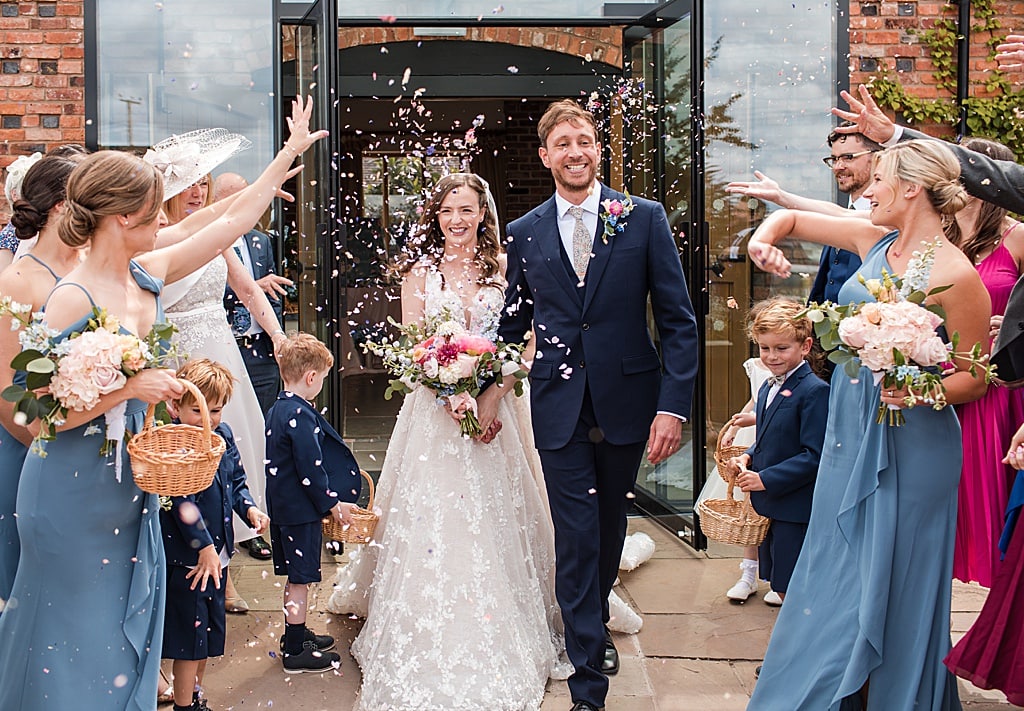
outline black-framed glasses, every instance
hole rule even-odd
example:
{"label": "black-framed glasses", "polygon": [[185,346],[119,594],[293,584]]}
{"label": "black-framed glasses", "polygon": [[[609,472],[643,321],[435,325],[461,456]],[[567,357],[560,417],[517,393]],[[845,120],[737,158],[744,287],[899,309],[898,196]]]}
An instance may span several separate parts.
{"label": "black-framed glasses", "polygon": [[822,162],[831,169],[837,163],[841,161],[847,163],[862,156],[876,152],[873,150],[866,150],[860,152],[848,153],[832,156],[832,155],[822,158]]}

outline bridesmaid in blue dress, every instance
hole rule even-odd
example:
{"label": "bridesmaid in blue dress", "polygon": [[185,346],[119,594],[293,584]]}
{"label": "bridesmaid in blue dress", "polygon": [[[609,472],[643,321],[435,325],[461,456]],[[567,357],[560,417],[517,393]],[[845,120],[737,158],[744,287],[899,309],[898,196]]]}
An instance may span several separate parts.
{"label": "bridesmaid in blue dress", "polygon": [[[57,235],[57,224],[62,207],[67,179],[80,156],[48,156],[35,163],[25,175],[19,199],[13,205],[12,221],[18,239],[38,238],[34,246],[0,275],[0,295],[9,295],[20,303],[31,306],[31,312],[39,311],[56,282],[78,264],[80,251],[64,244]],[[23,462],[32,436],[25,427],[15,424],[13,418],[13,403],[0,399],[0,610],[7,601],[12,588],[20,551],[16,520],[14,514],[18,483]],[[14,373],[8,365],[20,349],[17,331],[11,331],[9,317],[0,317],[0,391],[16,381],[24,386],[24,373]]]}
{"label": "bridesmaid in blue dress", "polygon": [[[924,404],[905,410],[906,423],[898,427],[875,423],[879,402],[900,407],[909,392],[881,390],[866,367],[853,380],[839,367],[833,374],[828,423],[806,541],[775,627],[749,708],[758,711],[944,711],[960,709],[956,680],[941,663],[950,647],[950,598],[958,487],[962,460],[960,429],[953,407],[936,411]],[[749,245],[750,258],[764,270],[787,277],[791,266],[774,243],[786,236],[823,243],[857,252],[864,262],[860,272],[867,279],[905,272],[915,249],[939,241],[928,289],[951,284],[948,290],[929,299],[945,309],[948,333],[960,332],[962,351],[979,341],[986,348],[991,302],[972,263],[943,235],[942,216],[956,213],[967,201],[955,157],[938,141],[911,141],[879,153],[865,197],[871,201],[870,219],[830,217],[790,211],[775,212],[756,232]],[[950,405],[977,400],[987,387],[958,360],[957,371],[943,380]],[[872,300],[855,276],[839,292],[842,303]]]}
{"label": "bridesmaid in blue dress", "polygon": [[[45,443],[45,458],[30,451],[25,460],[17,499],[18,527],[23,549],[11,595],[0,623],[0,709],[113,711],[155,709],[163,624],[163,549],[158,532],[158,497],[141,492],[133,482],[129,460],[122,447],[123,466],[119,477],[112,458],[99,455],[105,431],[103,413],[127,402],[126,424],[130,432],[140,425],[145,406],[178,395],[182,389],[171,370],[153,368],[131,377],[122,389],[103,396],[91,411],[70,412],[55,441]],[[299,100],[293,109],[291,137],[262,175],[217,218],[195,235],[169,247],[153,250],[158,228],[167,222],[161,211],[163,186],[160,172],[142,160],[121,152],[102,151],[85,158],[68,179],[65,211],[59,223],[60,238],[72,248],[89,244],[89,256],[62,280],[46,303],[47,322],[66,336],[80,327],[96,305],[106,308],[127,332],[145,336],[163,316],[158,296],[164,282],[179,279],[217,256],[256,222],[291,171],[291,161],[326,133],[307,130],[312,105]]]}

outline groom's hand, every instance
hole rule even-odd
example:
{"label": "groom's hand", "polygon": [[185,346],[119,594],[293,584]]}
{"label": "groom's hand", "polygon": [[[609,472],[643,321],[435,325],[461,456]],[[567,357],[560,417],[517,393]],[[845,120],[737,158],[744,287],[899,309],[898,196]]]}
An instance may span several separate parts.
{"label": "groom's hand", "polygon": [[681,439],[682,421],[675,416],[663,413],[658,413],[651,424],[648,446],[648,460],[652,465],[656,465],[678,451]]}
{"label": "groom's hand", "polygon": [[477,419],[484,433],[487,433],[490,429],[492,424],[497,418],[498,405],[502,394],[496,384],[492,384],[477,396]]}

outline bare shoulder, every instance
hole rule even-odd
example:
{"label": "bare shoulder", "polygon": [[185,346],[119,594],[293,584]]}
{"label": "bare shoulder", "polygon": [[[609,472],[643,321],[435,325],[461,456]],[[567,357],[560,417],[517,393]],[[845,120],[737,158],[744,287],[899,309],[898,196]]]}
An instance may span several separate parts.
{"label": "bare shoulder", "polygon": [[52,275],[38,263],[31,259],[20,259],[10,265],[0,273],[0,295],[9,296],[15,301],[32,305],[34,311],[40,309],[56,283]]}

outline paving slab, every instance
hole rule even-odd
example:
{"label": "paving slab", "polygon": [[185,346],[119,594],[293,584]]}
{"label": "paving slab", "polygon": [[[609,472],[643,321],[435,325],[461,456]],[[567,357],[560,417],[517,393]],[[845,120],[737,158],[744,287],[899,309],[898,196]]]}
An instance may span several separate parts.
{"label": "paving slab", "polygon": [[[630,518],[629,531],[644,531],[656,541],[654,558],[633,571],[622,571],[616,592],[643,616],[644,628],[636,635],[614,635],[621,657],[621,672],[611,680],[607,711],[731,711],[745,708],[755,683],[754,669],[763,657],[778,611],[762,603],[766,585],[744,605],[731,604],[723,594],[737,579],[741,548],[713,544],[708,552],[695,552],[650,519]],[[357,664],[347,652],[363,621],[321,611],[337,570],[348,558],[323,554],[323,583],[312,591],[311,626],[336,636],[342,660],[340,668],[324,674],[285,675],[281,670],[278,645],[282,630],[282,580],[273,575],[270,563],[253,560],[243,551],[231,563],[235,585],[252,609],[247,615],[229,615],[226,656],[210,662],[205,685],[211,711],[259,710],[352,711],[361,680]],[[988,592],[979,586],[953,582],[952,626],[956,640],[971,626]],[[965,711],[1003,711],[1012,708],[1000,692],[981,690],[962,680],[959,685]],[[541,711],[569,711],[571,702],[565,682],[550,681]]]}

